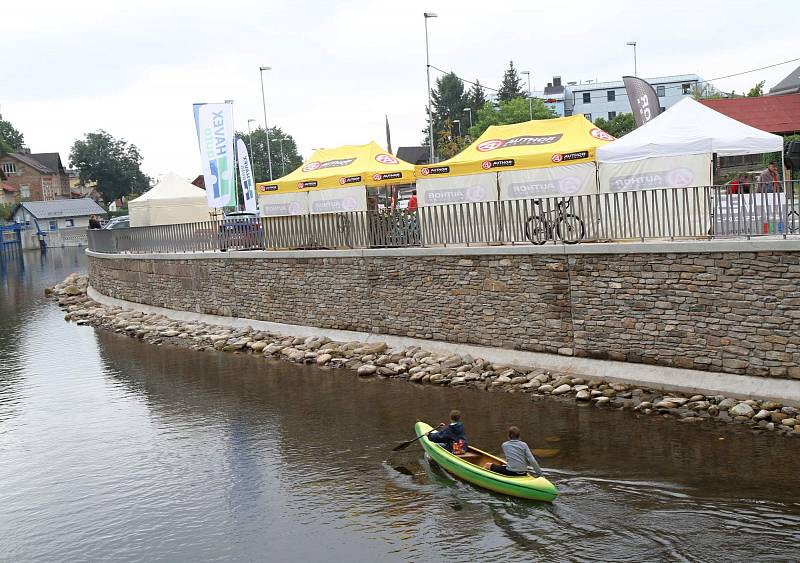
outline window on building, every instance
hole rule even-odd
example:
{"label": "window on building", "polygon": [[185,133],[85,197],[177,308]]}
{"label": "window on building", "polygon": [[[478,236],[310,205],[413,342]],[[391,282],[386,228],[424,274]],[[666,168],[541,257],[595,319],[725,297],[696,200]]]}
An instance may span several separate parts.
{"label": "window on building", "polygon": [[590,92],[586,92],[582,94],[582,99],[584,104],[588,104],[591,103],[591,94]]}
{"label": "window on building", "polygon": [[56,231],[58,230],[57,221],[55,220],[50,220],[49,223],[49,230],[52,231]]}
{"label": "window on building", "polygon": [[665,86],[663,85],[658,85],[656,88],[658,97],[664,97],[665,95]]}
{"label": "window on building", "polygon": [[592,120],[592,114],[590,113],[586,113],[585,112],[584,117],[591,122]]}
{"label": "window on building", "polygon": [[690,94],[691,92],[691,84],[685,83],[683,84],[682,85],[682,93],[683,95]]}
{"label": "window on building", "polygon": [[610,101],[615,101],[615,92],[614,90],[611,90],[607,91],[607,101],[612,102]]}
{"label": "window on building", "polygon": [[28,199],[31,197],[29,185],[20,185],[20,197],[23,199]]}
{"label": "window on building", "polygon": [[74,219],[68,218],[66,219],[65,220],[65,227],[74,227]]}
{"label": "window on building", "polygon": [[608,119],[610,120],[614,119],[617,115],[617,112],[615,111],[609,111],[608,114]]}
{"label": "window on building", "polygon": [[3,172],[7,174],[11,174],[16,173],[16,163],[12,162],[4,162],[6,163],[2,163],[2,168]]}

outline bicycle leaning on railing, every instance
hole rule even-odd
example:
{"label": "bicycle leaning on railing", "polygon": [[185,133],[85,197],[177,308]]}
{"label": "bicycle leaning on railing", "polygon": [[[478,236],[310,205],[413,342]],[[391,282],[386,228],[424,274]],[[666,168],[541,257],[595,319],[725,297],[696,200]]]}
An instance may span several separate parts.
{"label": "bicycle leaning on railing", "polygon": [[525,224],[525,235],[534,244],[540,245],[550,240],[559,240],[567,244],[576,244],[585,238],[585,225],[579,216],[566,212],[570,205],[570,201],[557,201],[555,210],[545,210],[541,200],[532,200],[535,213],[529,217]]}

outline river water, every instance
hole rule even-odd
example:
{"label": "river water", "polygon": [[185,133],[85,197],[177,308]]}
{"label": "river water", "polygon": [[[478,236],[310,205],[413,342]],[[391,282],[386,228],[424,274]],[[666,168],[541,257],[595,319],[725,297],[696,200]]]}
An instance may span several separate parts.
{"label": "river water", "polygon": [[[531,401],[530,396],[416,385],[391,380],[359,379],[350,371],[324,370],[246,356],[151,346],[129,338],[65,322],[57,306],[43,297],[43,288],[86,266],[81,250],[50,250],[46,255],[27,253],[0,266],[0,561],[163,560],[377,561],[543,560],[798,561],[800,551],[800,439],[755,433],[737,426],[694,425],[550,400]],[[551,450],[540,461],[562,494],[553,505],[504,498],[453,480],[426,462],[418,445],[396,454],[391,447],[411,436],[415,419],[440,422],[454,406],[461,409],[471,443],[497,451],[507,425],[517,423],[532,448]]]}

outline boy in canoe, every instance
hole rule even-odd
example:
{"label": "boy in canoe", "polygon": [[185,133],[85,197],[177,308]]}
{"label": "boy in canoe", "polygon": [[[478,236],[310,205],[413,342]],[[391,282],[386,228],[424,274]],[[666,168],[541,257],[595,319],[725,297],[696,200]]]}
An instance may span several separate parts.
{"label": "boy in canoe", "polygon": [[[432,441],[440,444],[446,449],[452,453],[459,455],[466,453],[468,446],[463,425],[460,421],[461,417],[460,411],[453,409],[450,414],[450,424],[446,426],[441,430],[433,430],[428,434],[428,438]],[[442,422],[439,427],[444,426]]]}
{"label": "boy in canoe", "polygon": [[511,426],[508,430],[508,434],[509,440],[505,442],[501,445],[506,461],[506,465],[499,465],[492,463],[483,464],[485,468],[493,472],[509,476],[523,476],[527,475],[528,467],[532,469],[535,476],[542,476],[542,471],[531,451],[529,447],[525,442],[520,440],[520,432],[519,428],[515,426]]}

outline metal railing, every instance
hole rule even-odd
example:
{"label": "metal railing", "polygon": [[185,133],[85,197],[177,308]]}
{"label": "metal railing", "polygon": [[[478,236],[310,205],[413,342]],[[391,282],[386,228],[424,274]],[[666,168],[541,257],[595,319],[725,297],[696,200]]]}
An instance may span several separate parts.
{"label": "metal railing", "polygon": [[197,223],[89,231],[89,249],[109,253],[156,253],[256,249],[323,249],[466,245],[539,244],[573,244],[591,242],[726,238],[731,237],[746,238],[769,235],[800,235],[800,206],[791,185],[788,181],[785,191],[772,193],[734,193],[726,186],[691,187],[550,198],[454,204],[421,208],[415,212],[397,211],[365,211],[238,220],[207,221]]}

